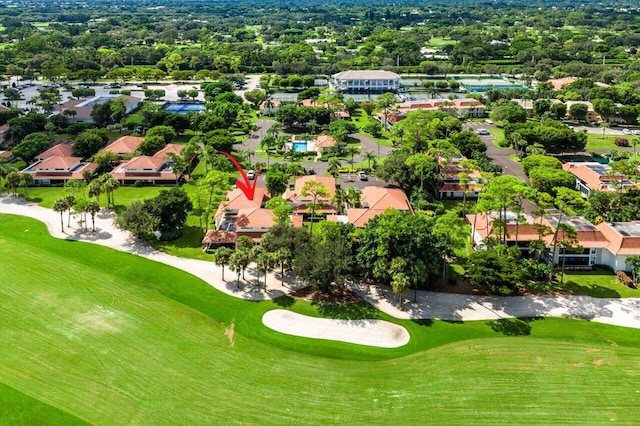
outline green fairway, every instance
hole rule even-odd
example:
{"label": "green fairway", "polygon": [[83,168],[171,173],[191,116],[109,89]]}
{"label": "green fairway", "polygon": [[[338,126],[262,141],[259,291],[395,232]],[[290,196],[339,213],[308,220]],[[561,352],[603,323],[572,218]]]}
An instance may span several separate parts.
{"label": "green fairway", "polygon": [[[0,320],[4,326],[0,335],[0,424],[33,424],[44,418],[47,424],[216,424],[239,423],[262,424],[567,424],[638,423],[637,394],[640,389],[640,330],[574,320],[540,319],[462,322],[394,320],[363,303],[323,308],[290,298],[263,302],[248,302],[227,296],[187,273],[148,260],[95,245],[52,239],[41,222],[6,214],[0,217]],[[405,326],[412,337],[409,344],[399,349],[383,349],[283,335],[265,328],[260,321],[265,311],[280,307],[315,316],[387,319]]]}

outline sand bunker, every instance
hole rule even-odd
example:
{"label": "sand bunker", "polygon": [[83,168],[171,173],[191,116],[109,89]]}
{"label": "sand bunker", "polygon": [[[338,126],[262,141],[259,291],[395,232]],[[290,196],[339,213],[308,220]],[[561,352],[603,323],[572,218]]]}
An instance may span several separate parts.
{"label": "sand bunker", "polygon": [[303,337],[338,341],[362,345],[386,348],[395,348],[403,346],[409,342],[410,336],[407,330],[403,327],[387,321],[377,320],[341,320],[311,317],[288,311],[279,309],[266,312],[262,319],[264,325],[276,331],[286,334]]}

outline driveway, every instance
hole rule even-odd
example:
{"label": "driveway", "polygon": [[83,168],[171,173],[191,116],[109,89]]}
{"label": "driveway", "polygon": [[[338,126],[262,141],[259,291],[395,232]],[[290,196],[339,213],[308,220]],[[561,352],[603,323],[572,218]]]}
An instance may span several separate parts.
{"label": "driveway", "polygon": [[[509,148],[499,148],[492,143],[497,139],[492,135],[478,135],[483,141],[487,147],[487,156],[492,162],[502,167],[503,174],[514,176],[530,185],[529,179],[524,172],[520,164],[512,159],[510,156],[517,154],[516,150]],[[494,124],[473,122],[466,125],[468,129],[474,132],[480,128],[488,130],[498,128]],[[523,207],[526,213],[531,214],[537,209],[537,206],[523,199]]]}

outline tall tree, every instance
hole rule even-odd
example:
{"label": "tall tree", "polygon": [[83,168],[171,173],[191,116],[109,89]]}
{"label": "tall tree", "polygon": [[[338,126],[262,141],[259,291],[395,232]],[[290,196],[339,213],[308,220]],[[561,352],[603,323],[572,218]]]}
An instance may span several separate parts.
{"label": "tall tree", "polygon": [[213,262],[221,267],[222,276],[221,278],[224,282],[224,274],[225,266],[230,264],[233,252],[234,251],[227,247],[218,247],[212,254],[213,258]]}

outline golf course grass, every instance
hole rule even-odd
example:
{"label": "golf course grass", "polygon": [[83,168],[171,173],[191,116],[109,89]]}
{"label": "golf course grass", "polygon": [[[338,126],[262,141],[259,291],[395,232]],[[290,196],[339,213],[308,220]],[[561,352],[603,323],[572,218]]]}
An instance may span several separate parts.
{"label": "golf course grass", "polygon": [[[217,424],[237,423],[262,424],[495,424],[638,423],[637,403],[640,386],[640,330],[567,319],[519,319],[474,322],[402,321],[388,317],[364,303],[324,307],[287,297],[273,301],[249,302],[226,296],[195,277],[165,265],[95,245],[51,238],[42,223],[18,216],[0,215],[0,320],[2,324],[0,362],[0,424]],[[265,311],[283,307],[307,315],[341,318],[379,318],[403,325],[412,336],[409,344],[393,350],[288,336],[268,329],[260,321]]]}

